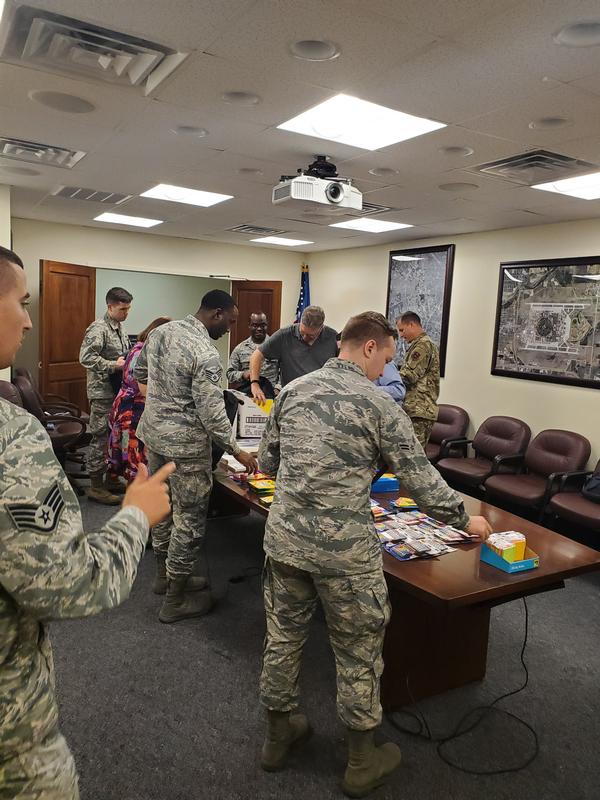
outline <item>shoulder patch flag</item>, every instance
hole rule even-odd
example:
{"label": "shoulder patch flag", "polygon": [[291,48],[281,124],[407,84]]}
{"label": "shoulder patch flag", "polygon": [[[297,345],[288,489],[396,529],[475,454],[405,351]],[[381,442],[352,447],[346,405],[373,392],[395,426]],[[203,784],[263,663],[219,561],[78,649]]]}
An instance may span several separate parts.
{"label": "shoulder patch flag", "polygon": [[55,483],[41,503],[10,503],[6,504],[7,511],[18,530],[34,530],[43,533],[50,533],[56,528],[65,504],[57,483]]}

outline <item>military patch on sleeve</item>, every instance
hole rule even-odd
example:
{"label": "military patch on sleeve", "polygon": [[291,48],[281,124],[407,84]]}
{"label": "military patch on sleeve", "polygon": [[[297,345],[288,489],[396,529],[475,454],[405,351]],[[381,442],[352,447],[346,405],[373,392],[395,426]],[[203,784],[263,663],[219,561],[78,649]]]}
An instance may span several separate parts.
{"label": "military patch on sleeve", "polygon": [[421,352],[417,350],[415,350],[411,355],[411,360],[415,361],[419,359],[421,356]]}
{"label": "military patch on sleeve", "polygon": [[56,528],[65,505],[65,503],[57,483],[55,483],[41,502],[33,503],[6,503],[6,508],[14,524],[18,530],[32,530],[44,533],[50,533]]}
{"label": "military patch on sleeve", "polygon": [[217,385],[220,381],[222,376],[222,369],[219,363],[210,363],[205,366],[204,371],[210,382]]}

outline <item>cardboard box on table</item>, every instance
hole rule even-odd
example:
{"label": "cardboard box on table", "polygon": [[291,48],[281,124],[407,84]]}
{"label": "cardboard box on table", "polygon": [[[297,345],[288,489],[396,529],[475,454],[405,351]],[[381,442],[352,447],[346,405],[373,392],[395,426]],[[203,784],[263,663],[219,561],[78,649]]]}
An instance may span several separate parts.
{"label": "cardboard box on table", "polygon": [[235,393],[242,401],[238,408],[237,417],[237,435],[241,438],[249,438],[260,439],[264,432],[265,426],[273,404],[273,400],[266,400],[264,405],[260,406],[255,403],[251,398]]}

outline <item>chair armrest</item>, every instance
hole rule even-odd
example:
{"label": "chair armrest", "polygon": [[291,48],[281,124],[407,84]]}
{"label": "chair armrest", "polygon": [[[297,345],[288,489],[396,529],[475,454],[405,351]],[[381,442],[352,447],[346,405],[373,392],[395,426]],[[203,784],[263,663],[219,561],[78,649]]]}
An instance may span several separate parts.
{"label": "chair armrest", "polygon": [[497,474],[502,465],[508,465],[512,464],[521,466],[524,460],[525,454],[523,451],[522,453],[499,455],[495,456],[492,462],[492,470],[491,475]]}
{"label": "chair armrest", "polygon": [[548,503],[553,495],[557,493],[558,489],[558,484],[555,490],[554,487],[557,484],[569,473],[559,472],[548,474],[544,496],[540,507],[542,511],[545,510]]}
{"label": "chair armrest", "polygon": [[54,414],[57,412],[68,412],[69,416],[81,417],[81,411],[77,406],[66,401],[63,402],[54,401],[50,402],[45,402],[42,407],[44,411],[50,414]]}
{"label": "chair armrest", "polygon": [[571,472],[567,472],[563,473],[558,486],[557,493],[568,491],[581,491],[585,480],[593,474],[591,471],[575,471]]}
{"label": "chair armrest", "polygon": [[50,415],[44,417],[43,424],[47,430],[55,430],[57,425],[63,424],[67,422],[70,424],[73,423],[77,423],[81,429],[80,433],[74,434],[74,439],[78,438],[82,434],[86,432],[87,426],[81,418],[64,415]]}
{"label": "chair armrest", "polygon": [[465,458],[467,456],[468,446],[472,443],[473,439],[468,439],[464,437],[458,437],[456,438],[450,438],[442,440],[440,444],[440,453],[437,460],[447,457],[453,447],[462,447]]}

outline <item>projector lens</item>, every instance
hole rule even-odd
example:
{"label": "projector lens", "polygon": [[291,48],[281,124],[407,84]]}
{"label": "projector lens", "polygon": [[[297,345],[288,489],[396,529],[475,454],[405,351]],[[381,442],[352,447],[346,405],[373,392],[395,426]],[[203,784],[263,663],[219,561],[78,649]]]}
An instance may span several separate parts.
{"label": "projector lens", "polygon": [[337,203],[341,201],[343,194],[342,188],[339,184],[335,183],[330,183],[326,188],[325,193],[327,198],[330,202]]}

